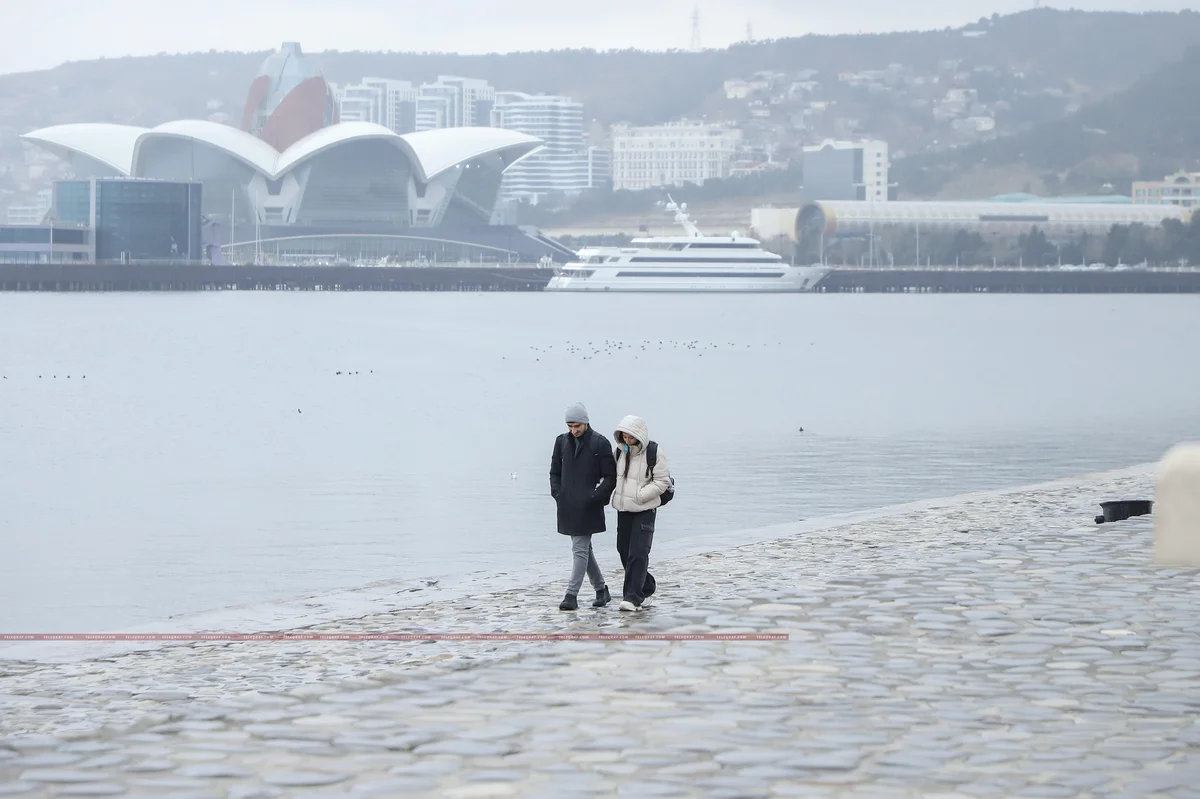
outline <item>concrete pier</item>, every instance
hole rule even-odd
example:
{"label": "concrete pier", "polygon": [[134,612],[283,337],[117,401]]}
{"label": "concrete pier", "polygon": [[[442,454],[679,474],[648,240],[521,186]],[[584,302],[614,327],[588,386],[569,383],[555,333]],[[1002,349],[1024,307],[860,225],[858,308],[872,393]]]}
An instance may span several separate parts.
{"label": "concrete pier", "polygon": [[872,269],[837,268],[818,285],[818,291],[826,293],[862,292],[867,293],[1200,293],[1200,270],[1118,270],[997,269],[962,268],[900,269],[880,268]]}
{"label": "concrete pier", "polygon": [[[40,644],[44,657],[25,644],[0,650],[0,794],[259,797],[374,796],[501,797],[628,796],[777,797],[1195,797],[1200,753],[1200,571],[1154,567],[1150,517],[1097,527],[1090,518],[1103,498],[1145,494],[1154,483],[1152,466],[722,536],[690,543],[670,559],[652,561],[660,590],[640,614],[613,608],[557,611],[567,561],[450,593],[440,602],[436,586],[410,604],[394,586],[376,586],[381,613],[363,612],[362,605],[329,596],[295,601],[316,614],[304,632],[785,634],[787,640],[354,642],[209,642],[72,658],[70,642]],[[599,537],[598,556],[610,571],[616,559],[611,538]],[[671,535],[667,511],[659,520],[660,538]]]}
{"label": "concrete pier", "polygon": [[[484,265],[444,265],[424,267],[285,266],[226,266],[136,263],[132,264],[0,264],[0,291],[93,292],[111,291],[302,290],[351,291],[541,291],[553,276],[553,270],[528,266]],[[1077,271],[1050,269],[885,269],[837,268],[816,287],[821,293],[1200,293],[1200,269]]]}
{"label": "concrete pier", "polygon": [[361,267],[345,266],[229,266],[138,263],[134,264],[0,264],[0,291],[94,292],[195,291],[241,290],[248,291],[538,291],[543,289],[552,275],[552,270],[517,266]]}

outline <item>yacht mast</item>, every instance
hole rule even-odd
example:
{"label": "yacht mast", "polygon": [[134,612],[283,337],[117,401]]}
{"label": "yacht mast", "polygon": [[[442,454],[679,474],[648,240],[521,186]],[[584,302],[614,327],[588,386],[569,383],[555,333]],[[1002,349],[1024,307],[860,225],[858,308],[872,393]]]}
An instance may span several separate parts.
{"label": "yacht mast", "polygon": [[675,221],[683,226],[689,237],[701,237],[702,235],[687,213],[687,203],[677,204],[668,193],[668,202],[663,206],[665,210],[675,212]]}

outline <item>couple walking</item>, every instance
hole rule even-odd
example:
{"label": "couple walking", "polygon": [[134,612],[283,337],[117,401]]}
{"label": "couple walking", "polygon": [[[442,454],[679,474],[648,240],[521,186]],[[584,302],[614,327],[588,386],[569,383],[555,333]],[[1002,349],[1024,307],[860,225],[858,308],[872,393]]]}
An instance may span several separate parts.
{"label": "couple walking", "polygon": [[592,549],[592,535],[606,531],[605,507],[610,501],[617,513],[617,548],[625,573],[620,611],[640,611],[646,597],[654,592],[657,584],[647,568],[655,527],[656,509],[673,497],[674,488],[665,457],[649,437],[646,422],[637,416],[624,416],[614,434],[617,444],[615,451],[607,438],[591,427],[587,411],[581,402],[569,406],[564,417],[569,431],[556,438],[550,470],[551,495],[557,502],[558,533],[572,537],[573,569],[560,610],[576,610],[585,573],[597,595],[592,607],[604,607],[612,598]]}

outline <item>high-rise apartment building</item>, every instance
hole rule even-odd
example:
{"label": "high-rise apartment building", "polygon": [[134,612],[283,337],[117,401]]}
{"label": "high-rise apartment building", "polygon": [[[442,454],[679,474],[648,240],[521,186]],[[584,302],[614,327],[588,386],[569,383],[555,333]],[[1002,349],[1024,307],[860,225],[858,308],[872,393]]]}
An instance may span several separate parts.
{"label": "high-rise apartment building", "polygon": [[454,127],[490,126],[496,91],[485,81],[441,75],[436,82],[423,84],[418,88],[408,81],[368,77],[355,84],[339,87],[335,91],[342,121],[365,121],[382,125],[400,134]]}
{"label": "high-rise apartment building", "polygon": [[342,87],[334,87],[334,94],[338,103],[340,121],[347,122],[369,122],[379,124],[383,105],[382,93],[377,87],[373,87],[362,84],[355,84]]}
{"label": "high-rise apartment building", "polygon": [[360,83],[335,88],[341,121],[363,121],[382,125],[399,134],[410,133],[416,131],[417,104],[418,92],[409,81],[378,78],[363,78]]}
{"label": "high-rise apartment building", "polygon": [[894,198],[889,181],[889,167],[888,146],[886,142],[873,140],[859,142],[827,140],[818,145],[804,147],[803,159],[804,185],[801,193],[804,200],[856,200],[872,202],[886,202]]}
{"label": "high-rise apartment building", "polygon": [[416,131],[416,102],[419,91],[408,81],[369,77],[364,77],[361,85],[378,90],[381,104],[379,123],[400,135]]}
{"label": "high-rise apartment building", "polygon": [[423,93],[418,95],[416,106],[415,127],[417,131],[425,131],[451,127],[451,99],[445,96],[428,95]]}
{"label": "high-rise apartment building", "polygon": [[435,82],[421,85],[419,92],[421,98],[444,98],[446,102],[446,123],[441,127],[485,127],[491,125],[491,111],[495,101],[496,91],[485,80],[448,76],[439,76]]}
{"label": "high-rise apartment building", "polygon": [[611,190],[613,178],[612,165],[612,150],[607,148],[598,146],[589,146],[588,151],[588,183],[590,189],[606,189]]}
{"label": "high-rise apartment building", "polygon": [[505,199],[529,198],[535,202],[542,196],[558,193],[570,195],[578,194],[592,186],[589,151],[585,139],[582,104],[563,96],[533,95],[516,92],[497,93],[491,116],[492,125],[538,137],[543,140],[544,146],[509,168],[505,174],[501,196]]}
{"label": "high-rise apartment building", "polygon": [[637,190],[689,184],[699,185],[709,180],[728,178],[733,157],[741,141],[741,131],[728,126],[683,120],[653,127],[634,127],[619,125],[613,126],[611,165],[614,190]]}

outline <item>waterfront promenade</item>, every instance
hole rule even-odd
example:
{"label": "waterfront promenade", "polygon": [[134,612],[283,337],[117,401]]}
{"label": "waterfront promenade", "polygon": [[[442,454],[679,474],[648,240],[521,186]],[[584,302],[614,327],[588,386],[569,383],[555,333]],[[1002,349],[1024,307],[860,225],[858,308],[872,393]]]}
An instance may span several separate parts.
{"label": "waterfront promenade", "polygon": [[[782,633],[788,640],[512,642],[246,642],[155,646],[132,654],[69,642],[0,646],[0,741],[0,795],[287,797],[359,796],[530,797],[617,796],[804,797],[1200,797],[1200,571],[1154,568],[1150,517],[1100,527],[1091,522],[1102,500],[1151,496],[1152,466],[1024,488],[709,538],[673,560],[655,564],[661,590],[640,615],[606,609],[558,612],[562,581],[540,571],[491,576],[488,589],[412,591],[421,601],[394,598],[391,611],[336,621],[337,601],[314,599],[311,632],[468,633]],[[271,611],[281,622],[305,603]],[[659,537],[672,534],[665,509]]]}

